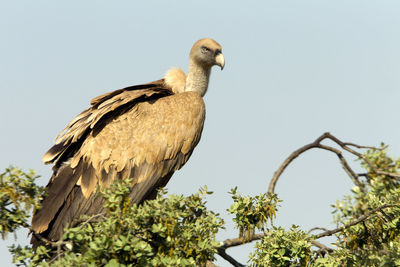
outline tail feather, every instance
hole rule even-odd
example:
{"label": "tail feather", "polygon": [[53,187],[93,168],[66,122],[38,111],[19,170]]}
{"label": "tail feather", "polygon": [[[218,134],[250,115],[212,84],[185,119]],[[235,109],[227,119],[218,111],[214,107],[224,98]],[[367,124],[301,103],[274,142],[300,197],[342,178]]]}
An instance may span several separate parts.
{"label": "tail feather", "polygon": [[63,165],[58,171],[54,173],[47,187],[47,197],[43,200],[42,204],[42,208],[35,213],[33,217],[31,226],[33,230],[37,233],[41,233],[45,231],[58,212],[60,208],[76,183],[76,178],[73,174],[73,169],[68,166],[70,165]]}

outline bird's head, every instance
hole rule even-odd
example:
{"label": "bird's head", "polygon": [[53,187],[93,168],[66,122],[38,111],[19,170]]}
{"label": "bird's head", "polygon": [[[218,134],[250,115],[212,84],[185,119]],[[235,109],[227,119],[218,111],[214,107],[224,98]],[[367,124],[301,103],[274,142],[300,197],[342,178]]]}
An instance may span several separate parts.
{"label": "bird's head", "polygon": [[206,68],[210,68],[215,65],[220,66],[221,70],[225,67],[225,61],[224,57],[222,53],[222,49],[221,45],[214,40],[209,38],[204,38],[197,41],[193,46],[190,53],[190,58],[197,64]]}

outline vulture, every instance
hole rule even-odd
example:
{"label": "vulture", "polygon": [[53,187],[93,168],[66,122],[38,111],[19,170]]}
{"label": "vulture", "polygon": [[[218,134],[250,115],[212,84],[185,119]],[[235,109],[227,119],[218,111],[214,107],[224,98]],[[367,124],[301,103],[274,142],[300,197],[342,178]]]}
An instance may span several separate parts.
{"label": "vulture", "polygon": [[35,232],[30,242],[35,249],[42,242],[37,235],[55,242],[61,238],[66,226],[72,227],[77,225],[81,216],[97,214],[103,211],[103,198],[96,193],[99,188],[106,188],[116,180],[132,178],[130,198],[132,202],[139,204],[148,199],[154,199],[159,188],[166,185],[175,171],[180,169],[188,160],[200,139],[205,118],[205,105],[202,98],[207,90],[212,66],[216,65],[223,69],[225,61],[220,44],[213,39],[205,38],[194,43],[189,56],[189,66],[187,75],[179,68],[171,68],[162,79],[144,84],[131,86],[101,95],[91,100],[89,107],[73,119],[55,139],[55,144],[44,155],[42,159],[45,164],[53,163],[53,174],[46,187],[46,196],[42,202],[42,208],[35,212],[32,219],[31,228]]}

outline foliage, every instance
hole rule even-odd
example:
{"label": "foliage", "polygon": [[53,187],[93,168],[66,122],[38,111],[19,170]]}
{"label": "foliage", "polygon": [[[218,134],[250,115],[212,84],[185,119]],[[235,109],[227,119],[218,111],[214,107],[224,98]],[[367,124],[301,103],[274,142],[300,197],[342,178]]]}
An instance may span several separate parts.
{"label": "foliage", "polygon": [[229,192],[232,196],[234,202],[228,210],[228,212],[235,215],[234,221],[236,226],[239,230],[239,237],[243,237],[248,240],[255,232],[256,229],[261,230],[265,230],[266,225],[269,219],[272,224],[274,218],[276,217],[277,205],[280,201],[275,194],[263,193],[265,194],[260,194],[254,197],[250,196],[243,197],[237,193],[237,188],[235,187]]}
{"label": "foliage", "polygon": [[270,266],[308,266],[307,264],[311,262],[312,255],[311,246],[311,238],[303,231],[298,228],[299,227],[294,225],[287,231],[280,227],[274,227],[267,232],[260,242],[257,242],[255,246],[256,250],[250,256],[251,266],[264,266],[267,264]]}
{"label": "foliage", "polygon": [[[131,266],[135,265],[146,266],[196,266],[203,265],[209,260],[213,260],[220,242],[215,241],[215,234],[223,225],[223,220],[219,218],[218,214],[208,210],[205,205],[204,195],[212,193],[202,188],[198,193],[185,197],[181,195],[172,195],[165,197],[166,192],[162,191],[155,200],[147,201],[141,205],[131,204],[129,198],[131,180],[126,180],[115,184],[101,192],[105,199],[105,213],[83,218],[83,222],[77,227],[68,229],[63,236],[63,252],[58,259],[49,253],[49,248],[41,246],[41,253],[35,253],[43,256],[30,259],[32,255],[28,248],[14,248],[14,253],[18,256],[14,259],[25,265],[35,265],[44,259],[58,266],[79,266],[83,263],[90,263],[90,266]],[[45,262],[40,265],[46,266]]]}
{"label": "foliage", "polygon": [[[138,205],[129,202],[130,180],[115,184],[101,192],[105,199],[105,213],[81,219],[82,223],[77,227],[66,230],[62,240],[41,247],[34,253],[30,247],[12,246],[10,249],[17,264],[28,266],[73,266],[130,266],[134,265],[149,266],[203,266],[208,261],[213,260],[216,254],[229,248],[227,244],[216,240],[215,235],[223,226],[223,220],[215,213],[207,209],[204,196],[211,193],[205,188],[190,196],[174,195],[166,196],[166,191],[161,191],[157,198]],[[248,264],[254,266],[400,266],[400,177],[399,172],[400,160],[391,158],[387,154],[386,148],[383,144],[380,149],[371,149],[361,156],[361,165],[365,170],[360,179],[363,188],[355,186],[350,195],[333,205],[334,221],[337,225],[336,240],[332,249],[316,242],[319,238],[318,234],[310,234],[296,226],[286,229],[273,226],[273,221],[277,214],[277,207],[280,201],[276,195],[267,193],[256,196],[241,196],[234,187],[230,192],[234,202],[227,211],[234,215],[235,226],[239,229],[238,245],[260,239],[255,245],[255,250],[250,254]],[[10,168],[1,174],[0,203],[2,210],[0,223],[3,234],[14,231],[20,226],[28,227],[29,209],[38,207],[44,189],[33,184],[36,177],[33,172],[25,173],[18,169]]]}
{"label": "foliage", "polygon": [[33,170],[29,170],[27,173],[18,168],[10,167],[0,174],[0,233],[3,238],[7,237],[8,233],[13,233],[21,226],[27,225],[27,222],[30,217],[30,212],[32,208],[37,209],[40,205],[44,189],[41,187],[36,185],[35,181],[38,177]]}

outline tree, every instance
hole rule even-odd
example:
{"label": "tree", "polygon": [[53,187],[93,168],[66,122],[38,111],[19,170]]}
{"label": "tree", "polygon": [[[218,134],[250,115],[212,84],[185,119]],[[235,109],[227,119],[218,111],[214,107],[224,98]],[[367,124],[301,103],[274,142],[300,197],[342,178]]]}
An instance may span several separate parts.
{"label": "tree", "polygon": [[[271,181],[268,192],[255,196],[241,196],[236,188],[230,190],[233,202],[228,211],[234,215],[234,222],[238,230],[238,237],[219,242],[215,237],[216,233],[223,228],[224,222],[218,214],[206,208],[205,196],[212,193],[205,188],[187,197],[180,195],[166,195],[166,190],[161,190],[157,198],[141,205],[131,204],[128,197],[130,190],[128,180],[113,184],[111,187],[100,192],[105,198],[106,212],[89,217],[83,217],[78,227],[67,229],[62,239],[57,242],[43,241],[47,244],[39,247],[35,253],[30,247],[13,246],[9,249],[14,256],[14,262],[24,266],[47,265],[73,266],[198,266],[211,265],[215,255],[218,254],[235,266],[244,266],[227,253],[227,249],[257,240],[254,252],[250,255],[248,265],[257,266],[400,266],[400,188],[399,159],[393,159],[387,155],[387,147],[383,144],[379,147],[367,147],[341,141],[329,133],[325,133],[313,142],[295,151],[286,159],[275,173]],[[275,192],[275,186],[284,170],[292,161],[303,153],[314,148],[325,150],[336,154],[342,166],[355,185],[350,194],[333,206],[337,228],[330,230],[318,227],[306,231],[294,225],[288,230],[273,225],[280,200]],[[37,177],[32,171],[25,173],[19,169],[10,167],[0,175],[0,203],[1,211],[0,228],[3,238],[20,227],[29,228],[29,210],[39,208],[44,190],[33,183]],[[365,172],[358,174],[354,172],[343,155],[343,151],[347,151],[358,158]],[[322,237],[336,235],[337,240],[334,249],[317,241]],[[322,143],[326,138],[336,143],[337,147],[328,146]]]}

